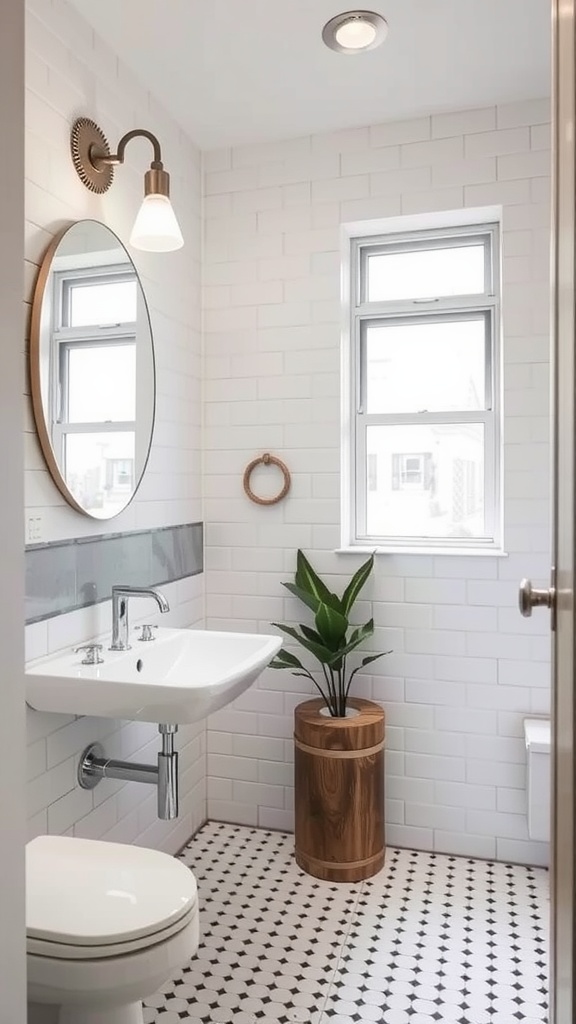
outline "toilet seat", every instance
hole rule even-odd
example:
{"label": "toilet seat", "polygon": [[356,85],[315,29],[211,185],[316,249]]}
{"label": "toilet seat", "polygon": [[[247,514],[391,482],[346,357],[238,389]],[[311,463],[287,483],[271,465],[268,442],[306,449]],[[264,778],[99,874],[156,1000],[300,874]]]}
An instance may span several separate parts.
{"label": "toilet seat", "polygon": [[34,956],[73,960],[88,960],[120,956],[154,946],[185,929],[199,913],[195,877],[184,864],[157,851],[127,845],[57,836],[40,836],[28,843],[26,853],[27,910],[27,950]]}
{"label": "toilet seat", "polygon": [[87,960],[102,959],[121,956],[142,950],[150,948],[167,940],[189,926],[197,915],[197,910],[195,906],[189,913],[171,925],[158,932],[124,942],[87,946],[42,939],[27,936],[27,954],[42,957],[65,960]]}

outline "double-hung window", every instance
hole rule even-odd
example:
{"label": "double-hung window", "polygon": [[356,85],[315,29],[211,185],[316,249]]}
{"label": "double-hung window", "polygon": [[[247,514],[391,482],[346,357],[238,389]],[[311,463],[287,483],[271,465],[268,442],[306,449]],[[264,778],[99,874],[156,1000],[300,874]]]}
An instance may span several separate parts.
{"label": "double-hung window", "polygon": [[53,447],[70,491],[96,517],[124,507],[135,486],[137,282],[134,272],[122,266],[106,266],[55,272],[52,301],[55,312],[53,319],[50,392]]}
{"label": "double-hung window", "polygon": [[492,223],[351,239],[350,418],[350,499],[346,545],[379,547],[385,550],[495,550],[500,545],[499,258],[499,232],[497,223]]}

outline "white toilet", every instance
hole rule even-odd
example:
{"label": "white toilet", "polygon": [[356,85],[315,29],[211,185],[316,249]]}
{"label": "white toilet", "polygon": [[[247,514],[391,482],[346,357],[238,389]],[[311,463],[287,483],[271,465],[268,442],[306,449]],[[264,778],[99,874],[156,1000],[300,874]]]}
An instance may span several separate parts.
{"label": "white toilet", "polygon": [[551,724],[549,719],[537,718],[530,718],[524,720],[524,730],[527,755],[527,788],[528,832],[531,840],[542,842],[550,842],[551,792]]}
{"label": "white toilet", "polygon": [[143,1024],[142,999],[154,993],[197,951],[199,935],[197,890],[194,876],[183,863],[161,852],[126,845],[58,836],[41,836],[28,843],[26,851],[28,1002],[59,1007],[58,1024]]}

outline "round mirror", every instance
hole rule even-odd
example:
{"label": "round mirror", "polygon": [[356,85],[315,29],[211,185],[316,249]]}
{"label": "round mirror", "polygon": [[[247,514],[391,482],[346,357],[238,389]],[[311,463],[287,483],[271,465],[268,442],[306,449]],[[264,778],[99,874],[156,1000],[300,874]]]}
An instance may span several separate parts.
{"label": "round mirror", "polygon": [[151,325],[143,289],[128,252],[113,231],[97,221],[87,220],[75,223],[54,240],[44,258],[35,291],[32,310],[30,362],[33,408],[42,450],[56,485],[69,503],[78,510],[97,519],[109,519],[120,513],[131,501],[144,474],[153,432],[155,400],[155,369]]}

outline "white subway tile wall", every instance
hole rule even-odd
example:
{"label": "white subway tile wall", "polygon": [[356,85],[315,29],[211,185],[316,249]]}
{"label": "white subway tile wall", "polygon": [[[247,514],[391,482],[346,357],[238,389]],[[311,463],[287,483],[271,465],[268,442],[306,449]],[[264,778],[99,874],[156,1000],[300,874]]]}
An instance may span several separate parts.
{"label": "white subway tile wall", "polygon": [[[293,571],[296,548],[301,545],[338,588],[361,559],[333,552],[339,546],[340,316],[340,224],[347,221],[481,205],[503,205],[505,452],[505,559],[393,555],[379,558],[370,591],[376,623],[373,648],[394,651],[358,680],[357,692],[381,701],[388,711],[387,812],[390,842],[471,855],[545,863],[547,850],[527,839],[523,717],[549,711],[549,626],[543,614],[526,623],[515,610],[517,580],[524,574],[545,585],[549,564],[548,338],[549,100],[536,100],[204,154],[205,499],[208,626],[268,631],[270,619],[297,619],[300,610],[279,585]],[[101,532],[164,526],[201,519],[200,325],[201,190],[199,152],[169,116],[64,0],[32,0],[28,16],[27,189],[25,301],[29,304],[40,259],[54,232],[82,216],[103,219],[126,239],[138,204],[146,155],[134,148],[108,196],[96,198],[82,187],[69,161],[68,132],[74,117],[85,113],[99,121],[112,143],[128,128],[143,124],[160,136],[187,247],[163,259],[135,253],[151,308],[158,368],[157,423],[149,469],[137,498],[118,520],[98,526]],[[154,725],[28,713],[30,835],[49,830],[177,849],[206,817],[205,761],[208,757],[208,812],[213,818],[270,828],[292,828],[292,711],[309,692],[305,681],[269,670],[242,698],[204,724],[181,730],[183,814],[177,823],[157,822],[153,789],[107,782],[88,794],[75,785],[76,758],[87,743],[98,738],[113,756],[153,760],[158,743]],[[94,523],[69,509],[51,482],[39,452],[28,400],[25,421],[27,511],[42,515],[44,541],[94,533]],[[36,657],[105,631],[111,608],[105,604],[28,627],[27,657]],[[281,454],[293,472],[290,497],[278,507],[260,508],[243,497],[240,478],[247,461],[266,449]],[[203,579],[197,577],[168,585],[172,625],[197,625],[204,616]],[[136,618],[157,617],[144,603]]]}
{"label": "white subway tile wall", "polygon": [[[399,845],[540,864],[547,862],[546,846],[528,841],[522,718],[548,712],[550,681],[548,616],[522,620],[515,609],[518,580],[526,574],[545,586],[549,569],[548,333],[550,102],[539,100],[205,154],[205,486],[207,621],[211,628],[268,631],[273,619],[297,621],[302,612],[279,585],[293,573],[296,547],[303,547],[336,589],[360,563],[362,557],[339,554],[340,390],[340,224],[354,219],[502,204],[505,431],[505,545],[509,558],[393,555],[379,557],[370,589],[376,626],[372,648],[394,650],[358,680],[357,692],[382,702],[388,712],[387,813],[389,842]],[[292,828],[292,710],[310,692],[305,680],[270,670],[234,706],[213,716],[208,723],[208,811],[211,818],[270,828]],[[293,476],[292,491],[281,505],[260,508],[243,497],[241,479],[246,463],[265,450],[284,458]]]}
{"label": "white subway tile wall", "polygon": [[[201,520],[200,291],[201,223],[200,156],[195,146],[66,0],[30,0],[27,18],[26,212],[25,300],[29,308],[40,260],[54,234],[69,223],[86,217],[104,221],[126,240],[141,199],[144,172],[151,158],[145,143],[133,143],[127,150],[127,165],[118,169],[112,190],[103,197],[91,194],[78,179],[69,154],[69,131],[76,116],[87,115],[98,121],[113,147],[124,132],[138,126],[157,132],[171,177],[172,195],[186,243],[181,251],[163,256],[133,252],[149,304],[155,341],[157,372],[157,418],[151,457],[138,497],[117,519],[100,524],[69,509],[51,480],[39,450],[28,395],[26,399],[25,437],[26,451],[25,480],[27,514],[41,515],[44,541],[102,533],[167,526]],[[28,807],[30,836],[52,832],[138,843],[176,852],[205,819],[205,723],[180,729],[176,742],[181,756],[181,814],[177,822],[162,822],[156,818],[156,794],[153,787],[104,781],[91,793],[77,788],[76,767],[79,754],[89,742],[99,740],[111,756],[154,762],[158,746],[156,725],[45,714],[28,709],[29,757]],[[82,641],[110,629],[110,602],[30,626],[27,630],[27,658],[33,658]],[[162,618],[162,624],[186,626],[202,623],[204,612],[202,576],[180,580],[163,588],[173,611]],[[157,609],[153,602],[134,602],[133,621],[157,621]]]}

